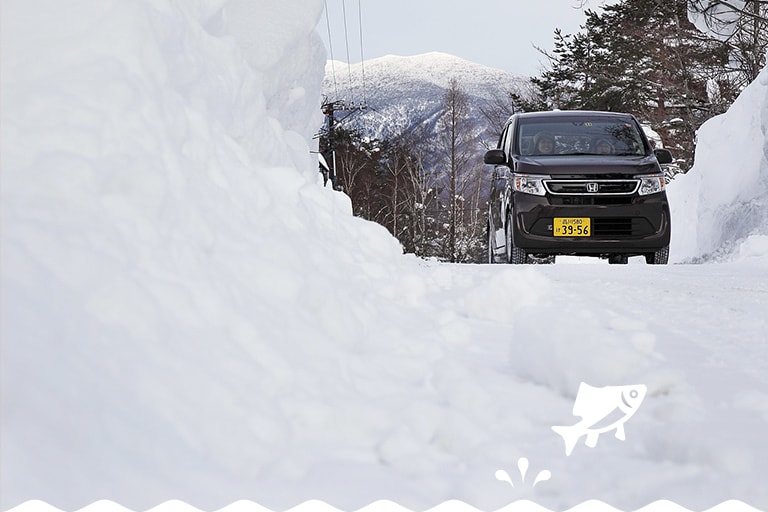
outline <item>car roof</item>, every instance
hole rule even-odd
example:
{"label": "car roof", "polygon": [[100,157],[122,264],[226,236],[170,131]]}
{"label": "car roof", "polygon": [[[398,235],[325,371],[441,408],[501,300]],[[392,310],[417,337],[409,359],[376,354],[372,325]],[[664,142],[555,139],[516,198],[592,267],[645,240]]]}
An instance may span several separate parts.
{"label": "car roof", "polygon": [[581,110],[556,110],[552,111],[545,111],[518,113],[510,117],[509,121],[516,117],[521,119],[540,118],[555,118],[579,116],[590,117],[612,117],[626,119],[630,119],[634,117],[631,114],[618,112]]}

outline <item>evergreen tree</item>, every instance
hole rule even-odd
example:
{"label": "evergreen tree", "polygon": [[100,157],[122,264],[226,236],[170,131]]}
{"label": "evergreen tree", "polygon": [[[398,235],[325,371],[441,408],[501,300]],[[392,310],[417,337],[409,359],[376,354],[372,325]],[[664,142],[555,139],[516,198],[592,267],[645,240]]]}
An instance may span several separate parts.
{"label": "evergreen tree", "polygon": [[[728,50],[722,42],[703,36],[688,19],[687,0],[623,0],[600,11],[586,10],[586,23],[576,35],[563,35],[559,29],[555,31],[554,51],[549,55],[550,69],[534,80],[555,107],[566,109],[583,109],[623,111],[632,113],[661,133],[665,143],[690,164],[692,160],[695,131],[703,121],[720,112],[736,93],[728,83],[724,71],[728,62]],[[719,95],[711,94],[714,89],[719,90]]]}

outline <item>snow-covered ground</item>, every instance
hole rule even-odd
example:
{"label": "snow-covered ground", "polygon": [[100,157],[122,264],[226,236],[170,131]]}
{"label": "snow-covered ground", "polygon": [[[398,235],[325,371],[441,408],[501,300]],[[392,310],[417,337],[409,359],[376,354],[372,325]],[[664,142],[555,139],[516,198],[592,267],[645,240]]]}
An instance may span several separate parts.
{"label": "snow-covered ground", "polygon": [[[3,0],[1,22],[0,343],[0,508],[6,510],[33,499],[70,511],[106,499],[138,511],[175,499],[208,511],[246,499],[279,511],[313,498],[349,511],[383,498],[420,511],[454,498],[489,511],[523,498],[559,510],[596,498],[628,511],[665,498],[698,511],[735,498],[767,511],[768,431],[768,264],[766,133],[768,77],[763,75],[726,114],[702,128],[696,169],[670,184],[674,236],[671,266],[583,264],[563,260],[553,267],[451,266],[405,256],[383,228],[352,217],[346,198],[319,185],[311,138],[318,125],[324,53],[314,29],[324,5],[320,0]],[[572,412],[581,381],[594,386],[646,385],[647,396],[625,427],[625,442],[607,432],[592,449],[581,440],[569,457],[552,426],[578,423]],[[535,476],[545,469],[552,477],[532,487]],[[517,467],[522,459],[530,462],[524,482]],[[503,469],[514,486],[495,477]]]}

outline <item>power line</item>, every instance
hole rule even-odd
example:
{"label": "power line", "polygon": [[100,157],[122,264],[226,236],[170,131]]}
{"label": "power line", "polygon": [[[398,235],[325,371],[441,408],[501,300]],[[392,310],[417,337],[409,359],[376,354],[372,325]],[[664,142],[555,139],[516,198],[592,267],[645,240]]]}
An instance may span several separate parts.
{"label": "power line", "polygon": [[362,86],[363,104],[367,104],[366,92],[365,71],[363,45],[363,25],[362,21],[361,0],[358,0],[359,29],[360,43],[361,72],[362,78]]}
{"label": "power line", "polygon": [[[327,119],[326,148],[323,157],[322,171],[325,184],[330,180],[334,188],[340,186],[337,181],[335,150],[335,125],[342,122],[347,118],[356,113],[366,109],[365,80],[363,58],[363,35],[361,2],[358,0],[358,8],[363,97],[363,103],[355,103],[354,96],[349,41],[349,35],[346,8],[346,0],[342,0],[342,10],[344,25],[344,31],[349,79],[349,88],[350,102],[339,98],[334,66],[332,61],[331,70],[333,77],[335,98],[325,100],[321,108]],[[327,0],[325,0],[326,20],[331,58],[333,62],[332,38],[331,25],[330,25]],[[346,113],[341,119],[337,119],[336,114],[342,112]]]}
{"label": "power line", "polygon": [[327,0],[325,0],[325,9],[328,37],[329,50],[331,63],[331,71],[334,87],[334,93],[337,98],[338,96],[338,90],[335,72],[334,60],[332,39],[331,34],[331,29],[328,10]]}
{"label": "power line", "polygon": [[342,7],[344,26],[345,43],[346,47],[346,53],[348,69],[349,81],[349,85],[350,95],[353,102],[354,100],[354,95],[352,79],[351,61],[349,48],[348,27],[347,23],[346,6],[346,0],[342,0]]}

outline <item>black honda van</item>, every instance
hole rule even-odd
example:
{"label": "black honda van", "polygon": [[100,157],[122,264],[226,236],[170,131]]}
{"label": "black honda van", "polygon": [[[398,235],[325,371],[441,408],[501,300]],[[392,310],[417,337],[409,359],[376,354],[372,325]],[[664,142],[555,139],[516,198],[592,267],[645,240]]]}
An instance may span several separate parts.
{"label": "black honda van", "polygon": [[652,149],[638,121],[630,114],[587,111],[552,111],[516,114],[507,121],[496,149],[486,152],[484,162],[493,166],[488,219],[488,259],[490,263],[510,263],[553,262],[556,255],[592,256],[607,259],[611,263],[626,263],[629,257],[642,255],[648,264],[666,264],[669,256],[670,230],[670,213],[665,190],[665,178],[660,164],[672,163],[672,155],[665,149]]}

